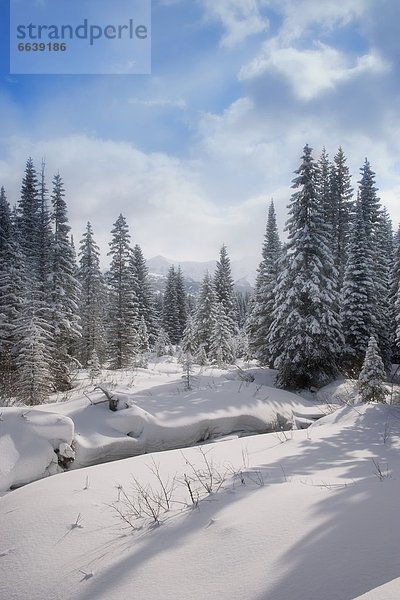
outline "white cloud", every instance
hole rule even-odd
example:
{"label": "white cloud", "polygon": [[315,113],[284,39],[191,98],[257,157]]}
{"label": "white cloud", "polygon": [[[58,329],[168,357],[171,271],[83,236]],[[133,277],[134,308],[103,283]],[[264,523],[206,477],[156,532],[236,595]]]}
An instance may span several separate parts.
{"label": "white cloud", "polygon": [[230,47],[242,42],[249,36],[266,31],[268,27],[268,19],[262,15],[260,9],[267,2],[260,0],[200,0],[204,8],[207,18],[220,22],[223,26],[225,31],[221,41],[222,45]]}
{"label": "white cloud", "polygon": [[350,57],[332,47],[317,41],[312,49],[300,50],[293,47],[278,48],[273,42],[265,44],[262,52],[249,64],[241,69],[239,77],[243,80],[256,78],[268,72],[275,72],[283,76],[288,81],[297,97],[301,100],[310,100],[327,91],[334,90],[338,84],[348,81],[365,73],[375,74],[384,73],[389,69],[389,65],[374,53],[366,54],[357,58],[353,61]]}
{"label": "white cloud", "polygon": [[106,265],[105,257],[108,250],[109,232],[120,211],[125,215],[130,225],[133,243],[139,243],[148,257],[159,254],[178,260],[209,260],[215,258],[223,241],[230,245],[233,255],[240,256],[259,253],[258,245],[242,243],[240,236],[243,228],[247,233],[254,222],[251,216],[257,208],[249,204],[249,210],[240,211],[239,207],[214,204],[207,197],[196,164],[189,161],[181,161],[160,153],[144,153],[127,143],[109,141],[83,135],[72,136],[37,142],[22,138],[9,139],[7,156],[0,162],[0,181],[5,187],[11,205],[17,201],[26,158],[31,155],[38,167],[43,156],[46,160],[49,188],[53,174],[59,170],[64,180],[71,224],[76,242],[80,239],[87,221],[91,220]]}
{"label": "white cloud", "polygon": [[297,40],[305,35],[311,27],[317,26],[320,33],[344,26],[359,18],[367,11],[371,0],[344,0],[346,1],[335,0],[270,0],[270,5],[272,6],[283,15],[283,23],[278,35],[281,45],[288,44]]}

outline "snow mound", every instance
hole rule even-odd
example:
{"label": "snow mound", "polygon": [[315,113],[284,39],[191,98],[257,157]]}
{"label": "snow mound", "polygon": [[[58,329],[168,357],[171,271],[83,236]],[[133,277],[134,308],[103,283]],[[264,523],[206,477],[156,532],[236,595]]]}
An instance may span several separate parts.
{"label": "snow mound", "polygon": [[185,390],[181,378],[182,369],[174,359],[158,363],[148,370],[138,370],[133,373],[118,374],[121,378],[118,383],[109,384],[109,390],[117,401],[118,411],[110,411],[105,393],[107,382],[102,385],[103,389],[90,387],[76,389],[70,400],[39,406],[32,410],[3,408],[4,421],[0,434],[1,463],[0,472],[0,489],[4,490],[60,471],[57,458],[64,457],[63,465],[73,469],[85,467],[147,453],[186,447],[232,435],[238,437],[297,427],[304,428],[325,414],[312,403],[292,393],[266,386],[262,383],[270,380],[269,370],[253,369],[254,382],[238,380],[237,369],[230,372],[211,368],[200,370],[193,379],[193,389]]}
{"label": "snow mound", "polygon": [[151,396],[148,389],[132,393],[113,389],[112,396],[118,400],[118,411],[111,412],[101,390],[90,393],[90,401],[85,397],[59,404],[47,405],[45,409],[64,414],[73,420],[76,433],[74,443],[75,459],[70,468],[79,468],[147,453],[186,447],[232,434],[239,436],[291,428],[294,421],[301,418],[308,419],[310,423],[324,414],[319,409],[296,395],[280,390],[263,386],[262,391],[257,383],[245,383],[228,380],[224,376],[217,378],[205,377],[195,390],[185,390],[177,387],[176,381],[151,388]]}
{"label": "snow mound", "polygon": [[63,471],[59,464],[59,457],[70,458],[74,455],[71,446],[74,436],[74,424],[70,418],[56,414],[42,411],[17,408],[3,408],[0,420],[0,490],[2,491]]}

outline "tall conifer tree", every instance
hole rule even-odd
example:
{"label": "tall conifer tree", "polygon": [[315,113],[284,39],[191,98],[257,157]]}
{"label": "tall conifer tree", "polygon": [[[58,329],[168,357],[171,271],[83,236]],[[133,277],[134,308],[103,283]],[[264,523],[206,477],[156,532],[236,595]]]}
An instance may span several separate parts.
{"label": "tall conifer tree", "polygon": [[279,267],[279,261],[282,250],[277,227],[275,210],[273,201],[270,202],[266,228],[262,251],[262,260],[259,266],[251,315],[249,321],[248,327],[250,348],[262,365],[267,365],[272,366],[273,361],[270,353],[268,341],[268,332],[272,322],[272,315],[274,306]]}
{"label": "tall conifer tree", "polygon": [[338,373],[337,364],[343,341],[339,320],[335,272],[330,245],[330,230],[324,219],[324,211],[317,189],[317,172],[310,148],[307,144],[304,149],[301,166],[296,172],[297,177],[293,181],[294,192],[289,209],[287,255],[287,266],[280,280],[269,338],[278,371],[278,383],[284,387],[303,387],[322,384]]}
{"label": "tall conifer tree", "polygon": [[135,289],[137,285],[134,272],[131,265],[131,254],[129,229],[125,217],[121,214],[114,225],[112,231],[112,238],[110,245],[111,264],[107,279],[109,288],[108,317],[107,331],[108,339],[108,351],[111,368],[118,369],[131,366],[138,349],[137,333],[139,322],[137,300]]}
{"label": "tall conifer tree", "polygon": [[88,222],[80,244],[78,278],[81,284],[80,311],[82,334],[79,344],[79,360],[86,367],[92,359],[94,350],[101,365],[104,361],[106,349],[105,328],[106,308],[106,292],[105,283],[100,268],[100,251],[95,241],[91,224]]}

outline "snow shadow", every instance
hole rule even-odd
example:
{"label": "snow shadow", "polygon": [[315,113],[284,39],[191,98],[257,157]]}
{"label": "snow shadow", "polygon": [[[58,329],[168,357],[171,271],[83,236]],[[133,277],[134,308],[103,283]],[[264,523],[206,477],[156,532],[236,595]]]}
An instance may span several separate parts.
{"label": "snow shadow", "polygon": [[[256,487],[252,488],[248,487],[244,488],[239,486],[229,490],[221,490],[202,500],[197,508],[188,508],[181,515],[172,516],[173,526],[170,527],[169,516],[158,526],[148,526],[143,532],[129,536],[117,536],[110,542],[106,551],[102,548],[98,548],[98,556],[100,560],[107,554],[114,553],[119,557],[117,562],[103,568],[99,563],[99,568],[95,570],[95,576],[89,581],[85,582],[85,586],[80,593],[73,596],[78,600],[92,600],[97,597],[101,598],[116,597],[115,588],[120,585],[123,590],[128,580],[134,582],[138,573],[157,556],[165,555],[167,561],[172,544],[174,552],[185,544],[185,541],[211,529],[218,520],[217,515],[229,505],[242,500],[244,495],[257,491]],[[159,598],[182,598],[177,590],[186,588],[187,582],[184,564],[180,564],[173,578],[165,580],[165,589],[159,591]],[[155,598],[153,582],[149,571],[147,584],[151,595],[143,588],[137,588],[137,598]],[[203,563],[199,560],[197,577],[193,583],[197,586],[201,585]],[[96,562],[96,557],[92,558],[88,567],[83,566],[82,571],[90,570]],[[203,595],[199,590],[199,597]]]}
{"label": "snow shadow", "polygon": [[[253,600],[286,600],[290,598],[313,600],[351,600],[398,577],[400,572],[399,550],[400,522],[398,518],[398,502],[400,490],[400,471],[399,450],[391,444],[400,437],[400,409],[395,407],[375,406],[358,417],[354,426],[346,428],[326,439],[312,439],[304,441],[300,455],[287,457],[274,466],[283,468],[288,478],[302,478],[305,485],[325,486],[326,492],[323,499],[314,505],[312,514],[304,515],[305,519],[318,524],[281,556],[275,566],[277,573],[282,573],[275,584]],[[328,480],[324,482],[315,480],[315,471],[320,468],[322,478],[326,469],[340,468],[344,464],[343,488]],[[379,477],[373,460],[382,468],[383,478]],[[371,532],[379,532],[379,540]],[[269,463],[268,468],[275,467]]]}

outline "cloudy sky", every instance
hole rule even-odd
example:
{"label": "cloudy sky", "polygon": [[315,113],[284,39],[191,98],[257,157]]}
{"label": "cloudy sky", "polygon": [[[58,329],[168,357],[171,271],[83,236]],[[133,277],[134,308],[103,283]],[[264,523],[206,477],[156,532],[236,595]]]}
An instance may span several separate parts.
{"label": "cloudy sky", "polygon": [[130,223],[133,241],[140,244],[147,257],[161,254],[174,260],[207,260],[215,258],[222,242],[227,243],[231,258],[259,257],[269,199],[275,200],[280,228],[284,226],[291,182],[305,143],[311,144],[317,158],[324,145],[332,158],[341,144],[357,185],[359,168],[367,155],[377,176],[377,185],[396,226],[400,220],[400,1],[386,0],[152,0],[152,75],[100,76],[9,76],[8,23],[5,2],[1,2],[0,183],[5,186],[11,204],[16,203],[26,159],[31,155],[38,167],[44,156],[49,177],[59,170],[65,181],[71,222],[75,237],[79,239],[88,219],[92,222],[98,242],[106,249],[110,229],[121,211]]}

